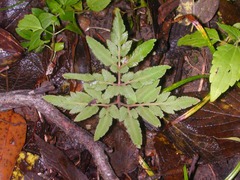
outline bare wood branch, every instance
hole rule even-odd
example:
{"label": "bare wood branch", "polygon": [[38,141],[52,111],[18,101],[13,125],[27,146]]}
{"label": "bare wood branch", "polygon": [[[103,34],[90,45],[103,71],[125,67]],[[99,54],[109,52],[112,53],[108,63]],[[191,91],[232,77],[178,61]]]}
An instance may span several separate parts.
{"label": "bare wood branch", "polygon": [[38,111],[42,113],[49,122],[53,123],[66,133],[70,137],[71,137],[80,144],[84,145],[86,148],[92,155],[97,166],[102,176],[106,180],[116,180],[119,178],[115,174],[111,167],[109,163],[108,158],[104,151],[103,146],[98,142],[94,142],[92,135],[85,130],[78,126],[72,122],[57,109],[55,107],[43,100],[41,95],[29,95],[29,91],[14,91],[7,93],[0,93],[0,111],[23,106],[28,106],[35,107]]}

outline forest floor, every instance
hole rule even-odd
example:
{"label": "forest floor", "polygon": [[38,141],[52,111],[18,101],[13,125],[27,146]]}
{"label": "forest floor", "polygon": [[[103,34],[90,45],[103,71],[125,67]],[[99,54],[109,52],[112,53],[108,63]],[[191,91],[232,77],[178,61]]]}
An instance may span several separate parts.
{"label": "forest floor", "polygon": [[[4,71],[0,77],[0,110],[6,110],[13,109],[15,113],[21,114],[27,124],[27,131],[26,140],[21,152],[27,156],[15,165],[15,172],[21,172],[25,179],[52,179],[56,180],[67,179],[121,179],[183,179],[183,168],[185,164],[192,179],[223,179],[228,176],[240,160],[240,142],[219,139],[215,137],[240,137],[240,110],[239,101],[240,93],[239,88],[233,88],[214,103],[209,103],[191,117],[173,126],[169,127],[163,119],[161,128],[155,128],[142,121],[141,125],[144,142],[140,150],[133,144],[123,124],[119,122],[114,123],[109,132],[98,142],[94,142],[92,138],[98,122],[98,115],[78,123],[73,123],[74,116],[63,110],[58,110],[41,99],[41,93],[36,95],[28,94],[32,90],[42,90],[45,94],[66,95],[71,91],[83,91],[82,83],[72,81],[66,81],[62,76],[65,72],[86,73],[93,73],[100,72],[104,67],[88,49],[85,38],[66,30],[58,38],[63,40],[65,44],[64,50],[58,52],[52,73],[45,75],[50,65],[51,53],[47,48],[38,53],[25,51],[23,57],[11,65],[9,70]],[[161,81],[161,86],[165,87],[185,78],[201,74],[209,74],[212,56],[208,48],[177,47],[178,39],[196,30],[191,24],[187,26],[180,23],[170,23],[177,15],[176,8],[180,4],[169,4],[164,11],[157,11],[164,3],[160,1],[149,0],[146,7],[139,7],[135,1],[113,1],[107,8],[99,12],[85,11],[77,16],[78,23],[85,35],[93,37],[104,44],[109,37],[114,16],[113,11],[116,7],[120,8],[129,33],[129,38],[135,41],[141,41],[156,38],[157,42],[153,52],[138,66],[134,68],[134,72],[153,66],[166,64],[172,67]],[[0,27],[11,33],[18,41],[23,42],[22,38],[18,36],[15,30],[20,19],[31,12],[31,8],[45,8],[45,1],[27,0],[17,6],[0,12]],[[240,21],[240,3],[236,1],[220,1],[220,4],[216,4],[216,10],[213,15],[206,9],[205,18],[203,26],[217,29],[217,22],[221,20],[230,25]],[[202,99],[210,89],[208,79],[200,79],[187,84],[171,92],[177,96],[188,95]],[[154,174],[151,178],[147,173],[147,169],[143,167],[140,159],[142,157]],[[1,0],[0,8],[15,4],[16,0]],[[31,155],[38,157],[31,169],[27,157]],[[185,112],[178,112],[178,114],[164,117],[170,121],[175,119]],[[4,50],[5,45],[0,40],[0,47]],[[240,174],[235,178],[240,180]],[[209,8],[205,4],[204,8]]]}

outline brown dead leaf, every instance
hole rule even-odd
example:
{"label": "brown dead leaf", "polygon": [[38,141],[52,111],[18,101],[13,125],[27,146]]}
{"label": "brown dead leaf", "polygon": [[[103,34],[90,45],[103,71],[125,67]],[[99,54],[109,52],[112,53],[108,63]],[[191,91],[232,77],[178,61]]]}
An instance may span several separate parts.
{"label": "brown dead leaf", "polygon": [[[163,175],[165,175],[164,179],[177,179],[177,177],[181,177],[183,179],[182,174],[183,176],[182,168],[184,164],[187,164],[187,161],[186,163],[184,158],[183,160],[184,155],[181,151],[177,149],[175,145],[169,141],[169,140],[164,134],[160,133],[155,137],[155,146],[159,159],[159,166],[158,168]],[[174,174],[173,172],[174,169]]]}
{"label": "brown dead leaf", "polygon": [[[196,154],[198,154],[201,162],[208,163],[212,163],[226,159],[238,154],[240,154],[240,143],[235,141],[228,140],[220,138],[233,137],[240,137],[240,108],[239,104],[240,94],[240,89],[236,88],[215,102],[206,105],[195,114],[182,122],[170,127],[165,128],[164,131],[157,135],[155,139],[155,147],[160,159],[160,166],[163,167],[162,171],[166,172],[176,168],[178,164],[183,165],[183,163],[180,163],[183,157],[191,158]],[[171,145],[171,148],[167,147]],[[163,142],[163,137],[165,138]]]}
{"label": "brown dead leaf", "polygon": [[221,15],[222,16],[220,16],[222,20],[225,24],[232,25],[238,22],[239,22],[240,12],[239,10],[240,6],[240,1],[232,1],[220,0],[219,11]]}
{"label": "brown dead leaf", "polygon": [[240,143],[233,141],[221,139],[219,138],[234,137],[240,137],[240,108],[239,104],[240,94],[240,88],[236,88],[215,102],[209,103],[201,109],[195,114],[191,117],[182,123],[177,124],[175,130],[171,129],[169,130],[173,132],[168,134],[173,137],[179,135],[183,140],[179,141],[176,145],[180,147],[184,147],[182,150],[188,153],[191,152],[190,154],[199,154],[204,161],[212,161],[218,160],[224,158],[231,157],[236,154],[240,154]]}
{"label": "brown dead leaf", "polygon": [[108,134],[104,139],[104,141],[107,145],[113,149],[113,152],[108,154],[110,158],[110,162],[112,166],[116,173],[119,177],[123,175],[123,174],[127,174],[132,172],[137,168],[138,162],[138,158],[139,152],[135,145],[132,142],[127,134],[125,129],[122,124],[118,123],[117,123]]}
{"label": "brown dead leaf", "polygon": [[179,4],[179,0],[170,0],[166,2],[159,7],[158,12],[158,24],[162,24],[167,16],[175,9],[176,9]]}
{"label": "brown dead leaf", "polygon": [[9,180],[12,174],[12,172],[19,154],[25,142],[26,132],[26,128],[27,128],[25,120],[19,114],[15,113],[11,110],[9,111],[1,112],[0,115],[0,168],[0,179],[3,180]]}
{"label": "brown dead leaf", "polygon": [[0,29],[0,50],[1,48],[0,55],[0,66],[5,66],[10,65],[18,60],[20,60],[23,55],[24,50],[16,39],[7,31],[1,28]]}
{"label": "brown dead leaf", "polygon": [[87,176],[81,171],[77,169],[77,167],[68,159],[64,153],[54,146],[49,144],[44,141],[39,137],[36,134],[35,136],[36,142],[39,147],[42,158],[43,163],[49,168],[51,168],[55,170],[65,178],[63,179],[70,180],[77,180],[79,179],[84,180],[88,180]]}

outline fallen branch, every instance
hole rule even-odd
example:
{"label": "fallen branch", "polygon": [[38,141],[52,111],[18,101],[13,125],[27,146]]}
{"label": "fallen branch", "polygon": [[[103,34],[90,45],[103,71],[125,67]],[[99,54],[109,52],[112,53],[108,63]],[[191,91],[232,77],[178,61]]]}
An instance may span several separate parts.
{"label": "fallen branch", "polygon": [[14,91],[7,93],[0,93],[0,111],[1,111],[18,107],[27,106],[34,107],[40,112],[44,115],[47,121],[53,123],[57,126],[63,131],[70,137],[80,144],[85,146],[85,147],[92,155],[100,173],[104,180],[116,180],[119,178],[115,174],[111,167],[109,163],[108,158],[104,151],[103,146],[98,142],[94,142],[92,135],[85,130],[78,126],[72,122],[57,109],[55,107],[43,100],[41,95],[30,95],[29,92],[31,91]]}

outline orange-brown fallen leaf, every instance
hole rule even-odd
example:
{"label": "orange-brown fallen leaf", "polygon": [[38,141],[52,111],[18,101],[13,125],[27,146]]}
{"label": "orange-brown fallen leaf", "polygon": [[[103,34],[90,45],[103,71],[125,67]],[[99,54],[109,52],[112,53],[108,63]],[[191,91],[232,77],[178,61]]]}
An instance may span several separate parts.
{"label": "orange-brown fallen leaf", "polygon": [[26,136],[26,123],[24,119],[19,114],[15,113],[11,110],[10,111],[0,112],[0,179],[3,180],[9,180],[12,174],[13,169],[16,161],[21,150],[24,144]]}

